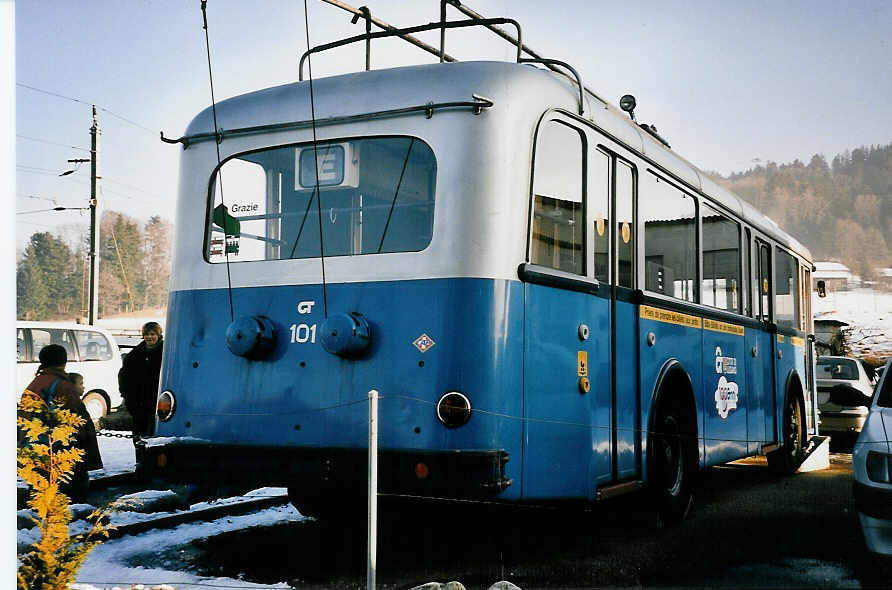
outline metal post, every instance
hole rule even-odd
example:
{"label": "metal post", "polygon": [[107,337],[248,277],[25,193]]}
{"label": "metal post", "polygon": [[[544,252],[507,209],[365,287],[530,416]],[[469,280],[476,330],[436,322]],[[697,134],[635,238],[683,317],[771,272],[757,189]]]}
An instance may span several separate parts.
{"label": "metal post", "polygon": [[90,326],[94,324],[98,314],[99,259],[97,253],[100,235],[99,224],[100,211],[98,200],[98,181],[99,177],[98,170],[99,129],[95,104],[92,108],[93,118],[93,124],[90,130],[91,136],[91,187],[90,210],[91,219],[90,234],[90,298],[88,310],[88,322]]}
{"label": "metal post", "polygon": [[368,453],[368,548],[367,571],[367,590],[375,590],[376,582],[377,532],[377,510],[378,476],[377,456],[378,452],[378,391],[373,389],[368,392],[369,408]]}
{"label": "metal post", "polygon": [[441,21],[440,48],[440,63],[444,63],[445,47],[445,36],[446,30],[445,26],[446,18],[446,0],[441,0],[440,23]]}

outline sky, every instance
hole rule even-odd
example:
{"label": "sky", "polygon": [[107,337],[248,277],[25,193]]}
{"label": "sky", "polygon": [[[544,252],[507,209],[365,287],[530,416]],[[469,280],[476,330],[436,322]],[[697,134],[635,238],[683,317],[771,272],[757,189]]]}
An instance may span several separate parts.
{"label": "sky", "polygon": [[[728,174],[769,160],[784,163],[822,153],[829,159],[845,149],[892,142],[892,49],[888,33],[892,20],[892,3],[884,0],[848,2],[797,0],[787,2],[671,0],[616,3],[567,0],[556,10],[530,0],[474,0],[468,5],[486,16],[509,16],[522,23],[524,41],[541,55],[573,63],[588,87],[615,104],[626,92],[636,95],[638,121],[654,123],[676,151],[702,169]],[[98,106],[101,206],[144,220],[156,214],[173,221],[179,147],[161,143],[159,133],[178,138],[192,118],[210,104],[207,57],[199,0],[80,0],[33,0],[15,3],[15,70],[14,77],[16,234],[19,249],[34,231],[62,231],[72,238],[89,226],[89,216],[77,211],[23,213],[56,206],[86,207],[89,196],[89,165],[73,166],[66,159],[88,157],[91,104]],[[307,48],[303,2],[210,0],[207,9],[216,100],[296,80],[298,56]],[[320,0],[308,0],[309,40],[314,45],[363,32],[362,24],[351,25],[349,14]],[[367,0],[374,15],[398,27],[439,20],[438,1]],[[508,45],[487,32],[449,32],[446,50],[460,59],[507,59],[512,55]],[[374,68],[434,60],[420,50],[391,41],[373,44]],[[358,70],[364,62],[357,50],[338,50],[313,60],[314,78]],[[465,18],[450,7],[449,19]],[[436,45],[437,33],[423,37]]]}

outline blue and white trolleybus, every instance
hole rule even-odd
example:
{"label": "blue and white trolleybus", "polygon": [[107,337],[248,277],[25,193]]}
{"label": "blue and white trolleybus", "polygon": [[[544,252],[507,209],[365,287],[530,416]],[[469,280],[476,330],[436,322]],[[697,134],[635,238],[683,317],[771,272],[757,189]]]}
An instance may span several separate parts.
{"label": "blue and white trolleybus", "polygon": [[[669,149],[662,138],[586,88],[573,67],[519,53],[517,62],[447,62],[367,71],[287,84],[221,101],[196,117],[182,136],[178,209],[157,431],[138,467],[145,476],[244,487],[287,486],[298,509],[312,515],[366,493],[367,391],[380,391],[379,460],[381,493],[505,502],[590,502],[644,488],[667,519],[683,518],[690,504],[692,480],[702,468],[760,454],[784,472],[796,470],[814,426],[809,251],[776,224]],[[517,23],[477,17],[428,25],[427,29]],[[425,26],[353,37],[408,36]]]}

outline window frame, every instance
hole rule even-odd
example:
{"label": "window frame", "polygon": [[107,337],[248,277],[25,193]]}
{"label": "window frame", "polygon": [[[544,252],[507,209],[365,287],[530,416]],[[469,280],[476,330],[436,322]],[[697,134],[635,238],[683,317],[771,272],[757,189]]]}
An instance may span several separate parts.
{"label": "window frame", "polygon": [[[728,215],[709,200],[698,205],[698,218],[700,226],[700,234],[698,251],[700,280],[700,303],[709,308],[742,316],[742,298],[743,286],[742,273],[743,255],[741,247],[742,225],[740,221]],[[737,247],[737,257],[736,261],[737,273],[737,304],[735,309],[724,308],[704,303],[703,284],[706,279],[705,264],[705,251],[704,247],[705,241],[703,219],[703,208],[707,208],[721,217],[724,221],[732,223],[737,229],[736,243]],[[713,283],[713,292],[715,288]]]}
{"label": "window frame", "polygon": [[[319,259],[319,256],[300,258],[269,258],[249,260],[228,259],[218,262],[210,261],[210,250],[212,215],[215,203],[216,179],[223,166],[232,160],[241,159],[249,155],[280,149],[292,148],[297,149],[312,146],[314,142],[312,140],[264,146],[231,154],[215,165],[208,176],[205,201],[204,224],[202,243],[202,258],[205,263],[214,266],[221,264],[251,263],[293,262]],[[337,257],[342,258],[380,254],[400,254],[425,252],[434,241],[435,236],[440,169],[436,153],[428,141],[419,136],[406,134],[381,134],[325,138],[317,140],[317,144],[334,144],[367,140],[408,139],[423,145],[430,151],[434,165],[433,190],[433,212],[431,218],[430,239],[424,247],[418,250],[390,252],[351,254],[328,254],[323,251],[325,258]],[[266,186],[271,185],[269,171],[264,169],[266,176]],[[281,183],[279,182],[278,198],[280,208],[282,198]],[[332,190],[337,187],[320,185],[320,191]],[[281,226],[273,233],[280,234]],[[296,167],[295,179],[300,172]],[[265,250],[268,256],[269,243]]]}
{"label": "window frame", "polygon": [[[648,167],[647,171],[656,179],[657,183],[665,182],[673,188],[691,199],[694,205],[694,210],[692,219],[694,223],[694,238],[693,253],[694,251],[692,286],[692,299],[689,300],[647,289],[647,276],[640,277],[642,282],[638,283],[645,292],[649,295],[685,305],[701,305],[700,288],[702,273],[700,210],[700,201],[703,197],[688,189],[682,184],[677,182],[662,170]],[[643,216],[639,216],[640,233],[639,242],[639,257],[645,261],[647,254],[647,246],[646,221]],[[639,182],[637,206],[641,207],[641,191]],[[711,306],[704,306],[710,309],[717,310]],[[646,266],[640,271],[646,273]]]}
{"label": "window frame", "polygon": [[[532,154],[528,204],[528,227],[526,243],[526,262],[536,268],[554,272],[569,278],[587,281],[593,278],[594,265],[593,261],[594,257],[588,251],[589,245],[594,245],[590,232],[594,230],[589,222],[588,191],[588,161],[589,141],[585,129],[577,125],[575,121],[568,119],[558,112],[550,111],[544,114],[537,125],[534,137]],[[582,274],[548,265],[533,262],[533,239],[535,222],[536,204],[535,188],[537,169],[537,153],[540,146],[540,134],[545,126],[551,123],[562,125],[579,136],[581,154],[581,194],[582,242],[581,246],[582,264]]]}

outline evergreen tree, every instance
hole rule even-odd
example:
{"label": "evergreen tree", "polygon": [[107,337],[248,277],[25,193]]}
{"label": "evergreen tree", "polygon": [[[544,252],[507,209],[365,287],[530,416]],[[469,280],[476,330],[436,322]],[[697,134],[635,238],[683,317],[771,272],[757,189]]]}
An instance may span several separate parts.
{"label": "evergreen tree", "polygon": [[17,301],[20,317],[38,319],[57,317],[70,313],[75,306],[74,259],[70,248],[64,241],[48,232],[40,232],[31,236],[17,269]]}

